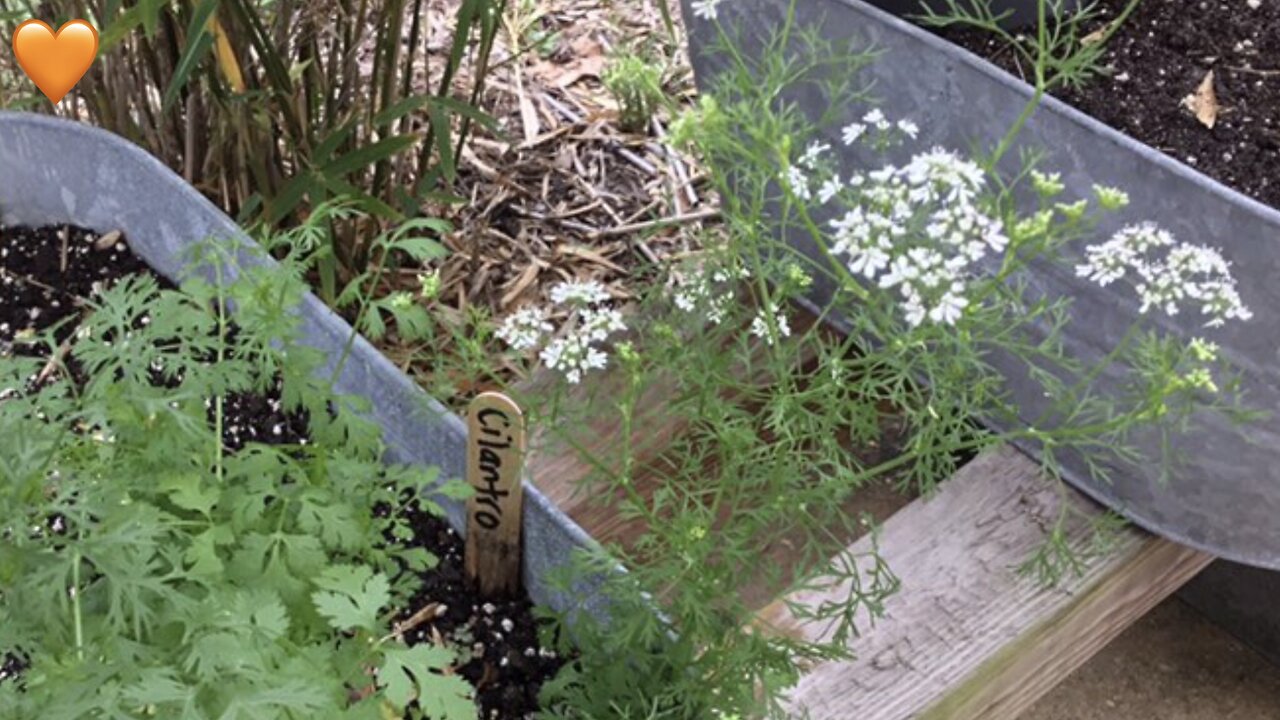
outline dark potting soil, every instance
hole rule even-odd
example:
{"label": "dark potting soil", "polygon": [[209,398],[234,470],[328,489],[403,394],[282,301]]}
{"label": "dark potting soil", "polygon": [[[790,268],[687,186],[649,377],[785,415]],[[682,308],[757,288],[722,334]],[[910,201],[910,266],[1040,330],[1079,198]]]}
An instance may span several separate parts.
{"label": "dark potting soil", "polygon": [[[538,710],[538,693],[543,681],[555,675],[564,661],[539,642],[538,624],[527,596],[504,599],[482,598],[465,576],[462,540],[444,520],[412,507],[406,512],[415,536],[409,543],[426,548],[440,560],[437,566],[419,575],[420,590],[398,616],[401,622],[417,615],[419,622],[403,634],[407,643],[446,641],[459,647],[467,661],[456,670],[475,686],[481,720],[526,720]],[[145,274],[154,277],[162,288],[174,287],[129,249],[125,238],[112,239],[75,226],[34,227],[0,227],[0,356],[9,353],[48,358],[50,347],[14,341],[68,321],[54,333],[57,343],[65,342],[77,330],[75,319],[88,297],[130,275]],[[240,394],[229,397],[224,405],[224,441],[232,452],[253,441],[272,444],[305,443],[309,434],[305,415],[283,412],[278,387],[266,394]],[[24,665],[21,657],[0,651],[0,682],[20,675]],[[72,357],[67,364],[74,378],[78,373]],[[431,605],[431,613],[419,612]],[[166,381],[156,373],[157,383]]]}
{"label": "dark potting soil", "polygon": [[537,695],[543,681],[554,676],[565,662],[555,651],[542,645],[539,639],[539,621],[533,617],[531,602],[523,594],[513,598],[484,598],[465,576],[463,561],[464,546],[461,538],[442,518],[411,508],[407,514],[417,541],[437,555],[440,564],[421,576],[423,584],[410,603],[398,616],[397,622],[406,622],[415,614],[428,618],[403,634],[409,644],[437,642],[442,639],[470,654],[471,659],[459,668],[459,673],[475,686],[481,711],[480,720],[503,720],[509,718],[532,718],[539,707]]}
{"label": "dark potting soil", "polygon": [[[1259,201],[1280,208],[1280,0],[1255,0],[1256,9],[1246,0],[1143,0],[1106,44],[1101,61],[1108,74],[1090,80],[1081,89],[1059,88],[1054,94],[1060,99],[1148,145]],[[969,30],[944,30],[942,35],[1026,80],[1031,69],[1020,66],[1015,51],[989,33]],[[1210,69],[1220,111],[1213,129],[1206,127],[1183,104],[1183,98],[1196,92]],[[1096,0],[1100,14],[1082,33],[1089,33],[1109,25],[1123,9],[1127,0]]]}
{"label": "dark potting soil", "polygon": [[[24,356],[49,357],[51,348],[39,343],[15,342],[16,338],[37,334],[56,326],[54,337],[59,344],[66,341],[78,328],[74,318],[84,311],[86,303],[97,291],[105,290],[129,275],[144,274],[153,277],[162,288],[173,289],[173,283],[155,273],[129,249],[123,237],[107,243],[111,238],[72,226],[34,228],[16,226],[0,228],[0,352],[10,351]],[[277,387],[265,395],[231,394],[224,404],[224,440],[228,448],[236,451],[252,440],[272,444],[306,442],[306,418],[300,414],[283,412]],[[81,374],[73,356],[65,359],[73,377]],[[171,384],[159,372],[152,372],[157,384]]]}

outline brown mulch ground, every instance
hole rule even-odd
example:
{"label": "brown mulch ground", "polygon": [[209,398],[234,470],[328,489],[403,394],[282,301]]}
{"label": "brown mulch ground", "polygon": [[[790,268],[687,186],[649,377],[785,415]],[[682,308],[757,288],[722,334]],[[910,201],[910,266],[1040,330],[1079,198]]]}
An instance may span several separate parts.
{"label": "brown mulch ground", "polygon": [[[680,107],[695,95],[677,7],[673,4],[676,38],[667,33],[658,8],[650,2],[620,3],[543,0],[532,8],[511,3],[494,55],[494,68],[480,105],[499,122],[500,135],[481,130],[463,152],[455,193],[467,199],[464,205],[427,208],[426,214],[450,218],[458,230],[446,241],[453,252],[438,268],[442,281],[441,301],[432,308],[433,315],[469,335],[468,314],[478,308],[497,320],[524,305],[545,300],[547,287],[569,278],[592,278],[604,284],[618,302],[630,299],[633,282],[666,261],[700,249],[696,229],[716,214],[694,163],[665,144],[665,128],[672,118],[661,110],[643,135],[620,130],[617,105],[600,78],[613,52],[634,48],[662,63],[664,92]],[[440,368],[423,363],[421,347],[395,347],[386,342],[382,349],[408,371],[424,380]],[[519,370],[507,363],[482,382],[515,378]],[[404,287],[414,288],[417,271],[403,271]],[[458,378],[457,392],[469,392],[471,378]],[[431,47],[447,53],[446,35]],[[440,0],[445,14],[455,0]],[[465,67],[460,87],[468,84]]]}

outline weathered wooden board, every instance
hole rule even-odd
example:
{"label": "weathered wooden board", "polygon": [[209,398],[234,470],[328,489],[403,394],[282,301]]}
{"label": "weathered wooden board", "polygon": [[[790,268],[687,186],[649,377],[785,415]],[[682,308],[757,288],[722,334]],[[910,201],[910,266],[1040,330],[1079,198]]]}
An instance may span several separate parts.
{"label": "weathered wooden board", "polygon": [[[887,601],[883,616],[850,643],[856,659],[811,667],[792,693],[792,707],[816,720],[908,720],[1011,720],[1132,623],[1202,569],[1212,557],[1133,529],[1123,530],[1110,552],[1095,559],[1081,576],[1068,577],[1052,590],[1014,571],[1043,539],[1062,502],[1076,503],[1084,514],[1072,521],[1069,532],[1073,547],[1083,550],[1092,538],[1084,519],[1103,511],[1076,493],[1045,482],[1032,460],[1004,446],[979,456],[946,482],[931,498],[917,500],[887,520],[878,536],[878,550],[902,582],[901,590]],[[761,612],[762,623],[776,631],[817,639],[830,629],[796,620],[780,600]],[[839,597],[837,590],[799,592],[789,599],[811,606]],[[869,537],[849,546],[855,554],[872,550]]]}
{"label": "weathered wooden board", "polygon": [[[625,439],[616,402],[625,388],[626,377],[614,366],[593,376],[590,381],[571,389],[564,404],[571,416],[554,427],[540,426],[532,429],[528,464],[533,484],[597,540],[625,544],[644,530],[642,522],[620,518],[610,498],[592,495],[584,490],[592,484],[583,482],[602,469],[596,463],[602,463],[608,471],[616,471]],[[630,442],[635,466],[632,482],[637,491],[647,496],[665,480],[663,456],[687,425],[684,419],[668,410],[677,393],[677,384],[669,379],[652,378],[640,391],[633,414]],[[555,373],[544,369],[514,390],[519,397],[537,398],[558,380]],[[797,309],[791,324],[796,335],[810,329],[816,320],[809,312]],[[766,352],[762,341],[758,351]],[[739,371],[744,377],[749,370]]]}
{"label": "weathered wooden board", "polygon": [[[1079,552],[1093,539],[1087,522],[1104,511],[1072,489],[1045,481],[1032,459],[1004,446],[975,458],[928,499],[894,499],[886,488],[869,488],[849,499],[849,513],[869,510],[883,523],[875,543],[903,585],[901,591],[887,601],[886,615],[852,641],[856,660],[811,667],[793,693],[794,709],[815,719],[900,720],[1012,720],[1129,625],[1202,569],[1212,558],[1133,529],[1122,531],[1108,554],[1094,559],[1080,577],[1069,577],[1050,590],[1014,571],[1044,539],[1063,501],[1078,509],[1068,528],[1071,545]],[[530,443],[529,464],[533,481],[596,538],[626,545],[645,530],[640,520],[620,520],[609,499],[581,493],[582,481],[598,469],[594,462],[611,462],[624,441],[614,408],[622,379],[612,372],[598,376],[590,393],[579,387],[569,403],[595,418],[569,441],[564,428],[538,428]],[[632,487],[646,496],[663,482],[662,457],[681,429],[665,412],[674,392],[670,384],[652,382],[640,395],[631,440],[638,464]],[[761,626],[818,639],[825,629],[803,624],[788,613],[785,606],[748,581],[739,590],[760,612]],[[784,542],[768,551],[769,559],[784,566],[803,549]],[[788,599],[816,606],[838,591],[797,593]],[[854,556],[871,551],[871,538],[846,539]]]}
{"label": "weathered wooden board", "polygon": [[[603,495],[588,479],[600,470],[596,463],[603,463],[609,471],[616,471],[625,439],[615,404],[624,388],[621,373],[614,368],[594,376],[592,382],[572,389],[566,404],[576,416],[557,427],[534,424],[529,443],[528,464],[531,481],[597,540],[627,547],[646,530],[643,519],[621,517],[616,504],[624,498],[621,489],[612,496]],[[686,426],[682,415],[670,413],[669,406],[678,392],[676,383],[659,380],[645,384],[638,397],[629,441],[635,457],[631,487],[644,498],[669,481],[669,451]],[[860,489],[841,504],[848,517],[868,516],[879,523],[912,500],[886,481]],[[767,578],[745,570],[738,590],[749,607],[763,607],[776,597],[778,578]],[[780,537],[765,550],[764,558],[775,567],[789,569],[803,553],[822,552],[821,548],[800,547],[801,537]],[[550,372],[541,372],[515,390],[531,402],[556,379]],[[791,325],[798,333],[813,327],[815,317],[798,308]],[[833,528],[831,552],[856,536],[844,536],[841,529]],[[849,447],[850,453],[865,454],[869,449]],[[706,464],[707,476],[714,476],[716,469]],[[780,581],[789,580],[789,572]]]}

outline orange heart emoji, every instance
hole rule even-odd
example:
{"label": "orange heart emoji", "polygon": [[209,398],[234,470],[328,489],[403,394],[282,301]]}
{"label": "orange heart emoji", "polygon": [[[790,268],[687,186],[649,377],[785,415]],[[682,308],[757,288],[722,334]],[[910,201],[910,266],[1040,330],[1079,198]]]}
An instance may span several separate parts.
{"label": "orange heart emoji", "polygon": [[38,19],[30,19],[20,24],[14,32],[12,44],[15,55],[24,72],[55,105],[76,85],[94,61],[98,48],[98,36],[96,30],[83,19],[67,21],[55,34],[48,24]]}

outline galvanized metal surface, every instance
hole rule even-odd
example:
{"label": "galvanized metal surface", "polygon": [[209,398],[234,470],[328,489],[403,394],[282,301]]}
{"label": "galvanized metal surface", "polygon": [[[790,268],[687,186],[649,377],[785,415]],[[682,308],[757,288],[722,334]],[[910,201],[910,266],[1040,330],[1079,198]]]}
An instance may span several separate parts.
{"label": "galvanized metal surface", "polygon": [[[994,15],[1002,18],[1002,25],[1011,29],[1037,21],[1040,0],[988,0],[990,8]],[[908,18],[922,14],[925,8],[944,15],[948,10],[948,0],[868,0],[869,4],[884,10],[896,16]],[[1062,11],[1073,10],[1078,4],[1077,0],[1059,0]],[[960,7],[966,7],[966,0],[961,0]]]}
{"label": "galvanized metal surface", "polygon": [[[33,225],[71,223],[100,231],[123,230],[132,248],[160,273],[175,280],[191,245],[207,238],[243,238],[245,234],[223,213],[151,155],[116,136],[93,127],[38,115],[0,111],[0,223]],[[389,462],[437,465],[447,479],[464,476],[466,423],[430,397],[365,340],[358,336],[336,387],[340,393],[364,396],[372,402],[371,416],[382,428]],[[594,541],[530,484],[525,485],[523,579],[533,601],[560,609],[584,605],[598,613],[597,579],[583,578],[570,597],[555,593],[546,581],[549,573],[566,562],[573,551]],[[299,309],[303,319],[306,343],[323,350],[335,363],[350,334],[350,326],[309,292]],[[463,504],[441,498],[454,528],[465,533]],[[275,262],[246,255],[244,262]]]}
{"label": "galvanized metal surface", "polygon": [[[1042,169],[1060,172],[1067,187],[1066,199],[1089,196],[1094,183],[1118,186],[1130,192],[1131,206],[1098,229],[1100,239],[1127,223],[1154,219],[1182,240],[1218,246],[1233,264],[1244,300],[1257,312],[1252,321],[1218,330],[1202,329],[1193,313],[1175,320],[1153,319],[1159,326],[1187,337],[1203,336],[1218,343],[1243,374],[1249,405],[1273,412],[1280,408],[1280,283],[1280,213],[1229,189],[1050,97],[1031,117],[1004,166],[1013,170],[1021,148],[1045,151]],[[1280,569],[1280,432],[1275,417],[1242,430],[1211,416],[1193,433],[1177,438],[1178,447],[1190,460],[1162,487],[1153,467],[1123,468],[1110,484],[1091,480],[1078,458],[1065,458],[1070,481],[1083,492],[1117,509],[1142,527],[1182,543],[1250,565]],[[959,151],[974,147],[991,148],[1013,123],[1032,95],[1031,88],[974,55],[858,0],[801,0],[795,3],[797,26],[818,26],[825,38],[876,49],[882,54],[864,73],[881,108],[892,118],[909,117],[921,126],[918,149],[939,145]],[[1032,277],[1032,292],[1075,297],[1073,322],[1067,332],[1068,352],[1085,361],[1101,358],[1138,316],[1132,287],[1120,282],[1101,290],[1064,268],[1040,268]],[[738,30],[747,55],[785,21],[789,0],[735,0],[719,5],[721,26]],[[724,67],[724,59],[702,52],[716,40],[716,25],[694,17],[685,1],[694,70],[704,91]],[[1026,419],[1037,416],[1046,401],[1015,360],[996,357],[993,364],[1006,373]],[[829,98],[810,85],[790,96],[811,114],[847,103],[843,115],[851,121],[869,109],[842,98]],[[844,167],[874,167],[883,162],[864,150],[844,148],[835,126],[823,138],[840,151]],[[819,283],[810,300],[824,307],[833,295],[830,283]],[[810,256],[821,252],[799,232],[786,239]],[[1102,375],[1096,388],[1114,392],[1121,379],[1116,371]]]}

